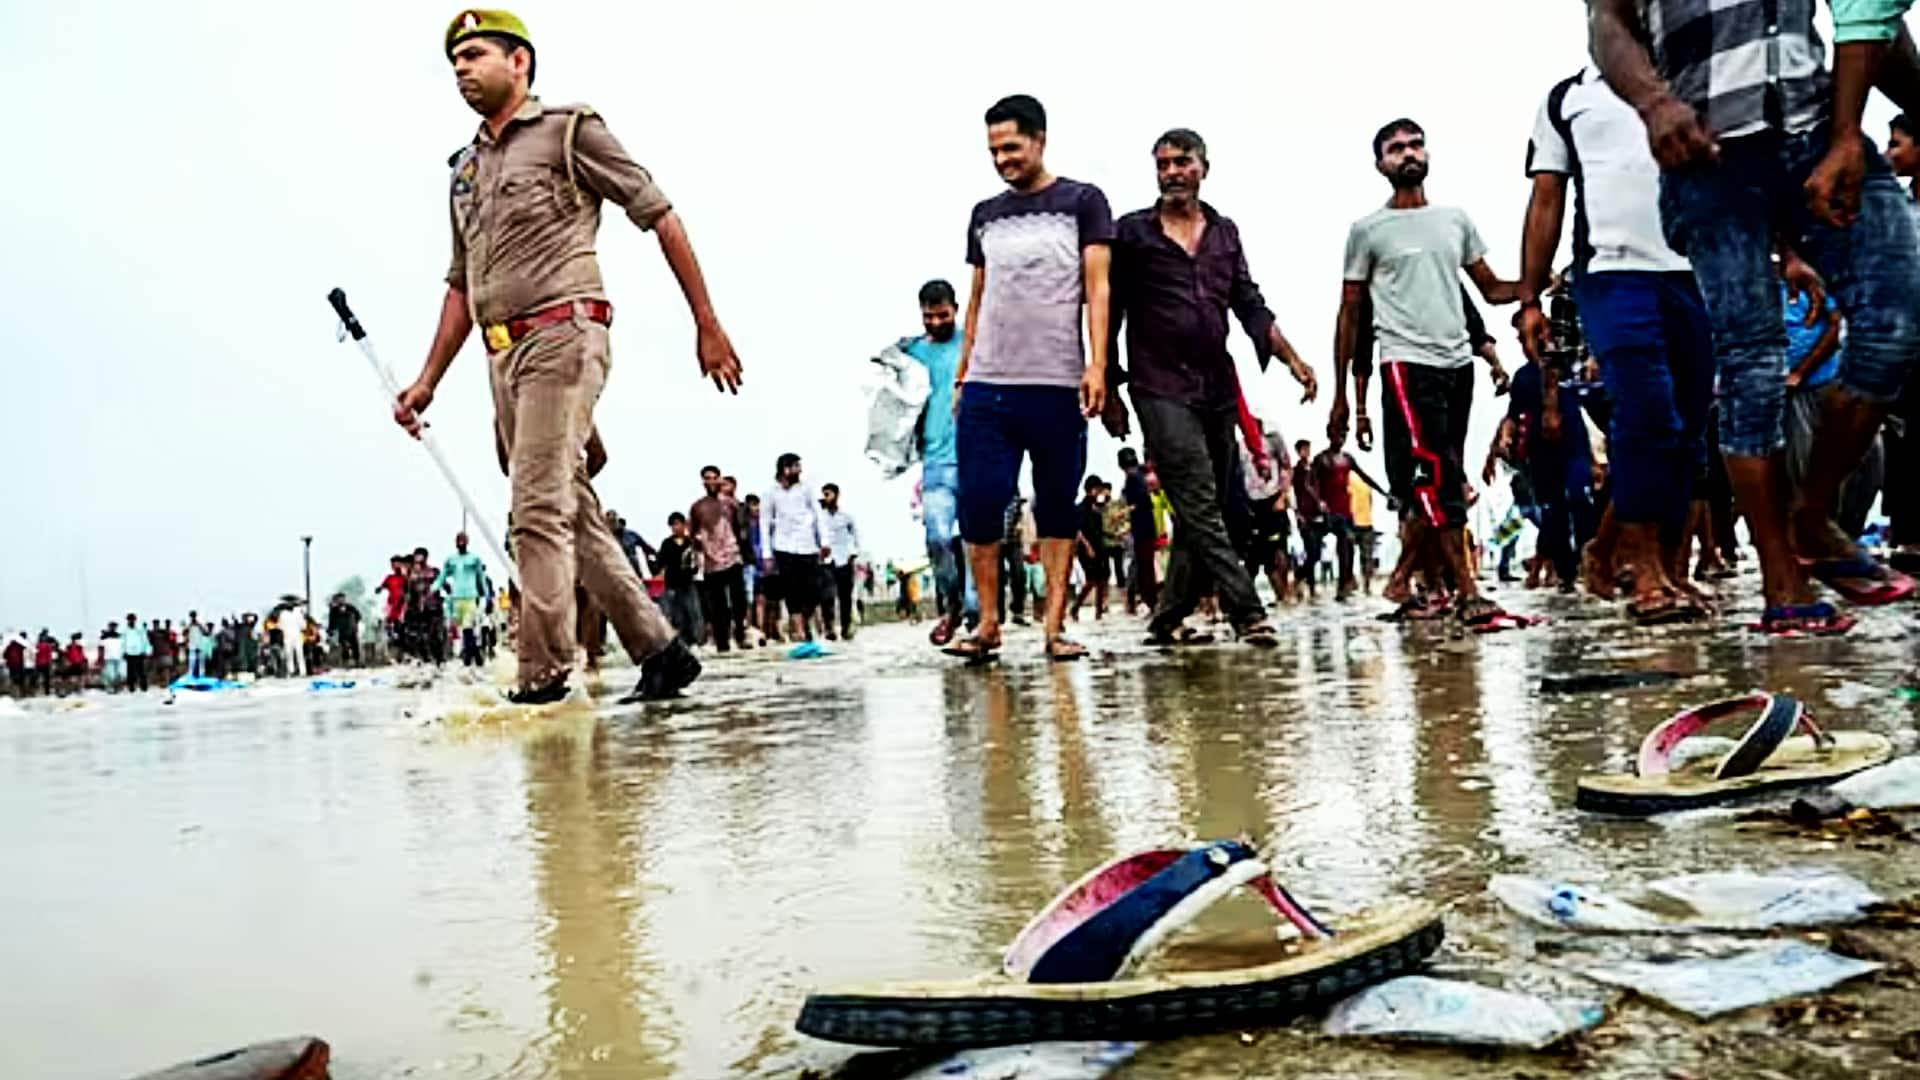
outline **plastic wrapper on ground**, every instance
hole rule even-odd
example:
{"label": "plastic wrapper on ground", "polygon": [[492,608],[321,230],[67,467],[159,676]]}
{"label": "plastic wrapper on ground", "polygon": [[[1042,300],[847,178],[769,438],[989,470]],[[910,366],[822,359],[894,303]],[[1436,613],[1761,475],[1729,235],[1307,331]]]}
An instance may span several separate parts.
{"label": "plastic wrapper on ground", "polygon": [[1601,982],[1629,989],[1698,1018],[1705,1019],[1787,998],[1819,992],[1882,968],[1881,964],[1844,957],[1799,941],[1777,941],[1760,948],[1725,957],[1655,962],[1629,962],[1581,969],[1582,974]]}
{"label": "plastic wrapper on ground", "polygon": [[1376,985],[1343,1001],[1333,1009],[1323,1028],[1328,1035],[1369,1037],[1411,1041],[1543,1049],[1568,1036],[1599,1024],[1606,1016],[1606,1006],[1598,1001],[1553,1003],[1537,997],[1465,983],[1422,976],[1407,976]]}
{"label": "plastic wrapper on ground", "polygon": [[1792,870],[1765,874],[1737,871],[1677,876],[1654,881],[1645,886],[1646,899],[1636,904],[1594,888],[1514,875],[1497,875],[1489,882],[1489,892],[1515,913],[1539,925],[1578,932],[1601,933],[1688,933],[1706,931],[1753,931],[1781,927],[1806,927],[1848,922],[1860,918],[1866,908],[1882,899],[1861,881],[1843,874],[1817,870]]}

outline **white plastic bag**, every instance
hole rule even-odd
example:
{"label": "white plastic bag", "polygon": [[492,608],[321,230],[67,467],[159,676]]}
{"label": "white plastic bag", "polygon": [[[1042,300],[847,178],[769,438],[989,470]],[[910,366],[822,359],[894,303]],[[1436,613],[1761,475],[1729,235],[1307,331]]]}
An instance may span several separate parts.
{"label": "white plastic bag", "polygon": [[909,1075],[907,1080],[1098,1080],[1131,1059],[1139,1048],[1138,1042],[1052,1042],[965,1050]]}
{"label": "white plastic bag", "polygon": [[1830,790],[1853,806],[1875,809],[1894,809],[1920,806],[1920,755],[1911,755],[1859,773],[1833,785]]}
{"label": "white plastic bag", "polygon": [[1842,956],[1790,939],[1724,958],[1691,959],[1667,962],[1632,962],[1582,969],[1582,973],[1598,981],[1630,989],[1702,1019],[1779,1000],[1821,991],[1850,979],[1878,970],[1883,965]]}
{"label": "white plastic bag", "polygon": [[1850,921],[1882,899],[1863,883],[1847,875],[1819,870],[1791,870],[1765,874],[1737,871],[1679,876],[1658,880],[1645,887],[1650,896],[1687,910],[1671,916],[1631,903],[1597,889],[1514,875],[1495,875],[1488,890],[1515,913],[1540,925],[1582,932],[1625,933],[1680,933],[1815,926]]}
{"label": "white plastic bag", "polygon": [[929,398],[930,386],[926,368],[903,350],[902,343],[890,345],[873,358],[879,380],[869,388],[866,455],[888,479],[898,476],[921,459],[919,426]]}
{"label": "white plastic bag", "polygon": [[1466,983],[1421,976],[1406,976],[1380,983],[1342,1001],[1332,1011],[1323,1028],[1328,1035],[1390,1038],[1414,1041],[1503,1046],[1542,1049],[1574,1033],[1591,1028],[1605,1019],[1606,1006],[1599,1002],[1571,1002],[1556,1004],[1531,996]]}

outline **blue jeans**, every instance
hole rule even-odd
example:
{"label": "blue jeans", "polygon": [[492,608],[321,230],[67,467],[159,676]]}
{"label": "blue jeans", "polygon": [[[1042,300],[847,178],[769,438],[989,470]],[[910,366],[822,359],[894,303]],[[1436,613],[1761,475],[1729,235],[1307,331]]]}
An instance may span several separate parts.
{"label": "blue jeans", "polygon": [[1785,336],[1777,283],[1769,261],[1775,235],[1787,238],[1824,278],[1831,298],[1847,318],[1848,337],[1837,382],[1850,394],[1871,403],[1890,403],[1900,394],[1920,342],[1920,248],[1904,194],[1881,155],[1869,145],[1858,220],[1844,231],[1822,224],[1808,211],[1802,186],[1829,146],[1826,126],[1801,134],[1764,133],[1722,141],[1718,163],[1663,174],[1660,204],[1669,243],[1691,260],[1710,315],[1720,379],[1722,449],[1729,455],[1765,457],[1784,448]]}
{"label": "blue jeans", "polygon": [[1632,524],[1657,524],[1676,533],[1684,525],[1693,486],[1706,465],[1706,427],[1713,398],[1715,369],[1712,332],[1704,304],[1692,274],[1621,271],[1582,274],[1576,282],[1576,295],[1585,336],[1598,362],[1613,406],[1609,435],[1614,508],[1620,522]]}
{"label": "blue jeans", "polygon": [[959,474],[957,462],[928,462],[923,466],[921,500],[926,546],[942,611],[949,618],[960,612],[969,618],[977,617],[979,609],[976,585],[958,554]]}

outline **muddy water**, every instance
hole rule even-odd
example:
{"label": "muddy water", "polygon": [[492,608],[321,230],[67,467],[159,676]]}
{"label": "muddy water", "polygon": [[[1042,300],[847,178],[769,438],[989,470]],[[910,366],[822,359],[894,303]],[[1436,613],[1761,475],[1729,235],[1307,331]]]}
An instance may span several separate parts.
{"label": "muddy water", "polygon": [[[1003,945],[1058,887],[1114,853],[1178,840],[1247,834],[1277,852],[1277,871],[1302,899],[1330,916],[1399,893],[1461,899],[1439,967],[1550,986],[1530,939],[1482,897],[1487,875],[1501,871],[1620,884],[1680,870],[1815,864],[1853,871],[1890,894],[1920,891],[1914,847],[1869,848],[1703,823],[1672,826],[1584,821],[1570,807],[1575,777],[1596,768],[1625,769],[1644,729],[1679,705],[1763,685],[1804,695],[1830,725],[1878,730],[1914,750],[1915,711],[1888,692],[1913,663],[1907,612],[1874,612],[1849,641],[1768,642],[1732,629],[1637,631],[1582,601],[1528,598],[1555,621],[1530,632],[1456,640],[1431,627],[1394,627],[1327,605],[1288,616],[1281,650],[1261,655],[1229,645],[1170,657],[1138,646],[1139,623],[1115,619],[1085,635],[1098,655],[1080,666],[1048,667],[1032,639],[1014,638],[1004,664],[984,671],[951,668],[906,627],[878,629],[823,661],[788,662],[769,653],[712,665],[697,698],[668,708],[577,710],[522,724],[438,719],[438,692],[375,687],[330,697],[265,686],[245,697],[178,703],[111,701],[0,718],[0,1077],[114,1077],[273,1034],[317,1032],[333,1043],[337,1077],[691,1077],[906,1074],[911,1065],[798,1037],[790,1025],[808,988],[844,980],[965,976],[992,969]],[[1644,1075],[1751,1054],[1796,1076],[1898,1074],[1894,1037],[1915,1025],[1912,997],[1866,985],[1854,1031],[1779,1032],[1757,1013],[1705,1027],[1632,1002],[1575,1056],[1495,1057],[1328,1042],[1306,1025],[1153,1044],[1114,1075]],[[1545,699],[1535,690],[1544,672],[1657,667],[1695,674],[1687,683],[1607,694]]]}

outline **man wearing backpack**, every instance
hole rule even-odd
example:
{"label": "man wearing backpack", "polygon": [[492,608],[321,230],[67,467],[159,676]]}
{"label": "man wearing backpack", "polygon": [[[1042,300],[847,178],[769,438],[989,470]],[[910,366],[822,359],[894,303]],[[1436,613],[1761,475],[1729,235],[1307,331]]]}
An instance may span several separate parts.
{"label": "man wearing backpack", "polygon": [[[1690,490],[1707,465],[1705,435],[1716,370],[1708,314],[1688,261],[1667,245],[1659,208],[1659,175],[1641,118],[1591,66],[1553,86],[1539,110],[1525,166],[1534,186],[1523,233],[1521,308],[1514,323],[1551,407],[1569,359],[1553,346],[1553,325],[1542,305],[1557,253],[1569,181],[1575,190],[1573,287],[1587,341],[1598,362],[1613,405],[1610,439],[1614,514],[1620,525],[1618,564],[1633,576],[1629,615],[1642,624],[1701,618],[1707,611],[1688,586],[1684,570],[1674,567],[1690,506]],[[1578,414],[1548,407],[1524,440],[1546,460],[1577,456]]]}

